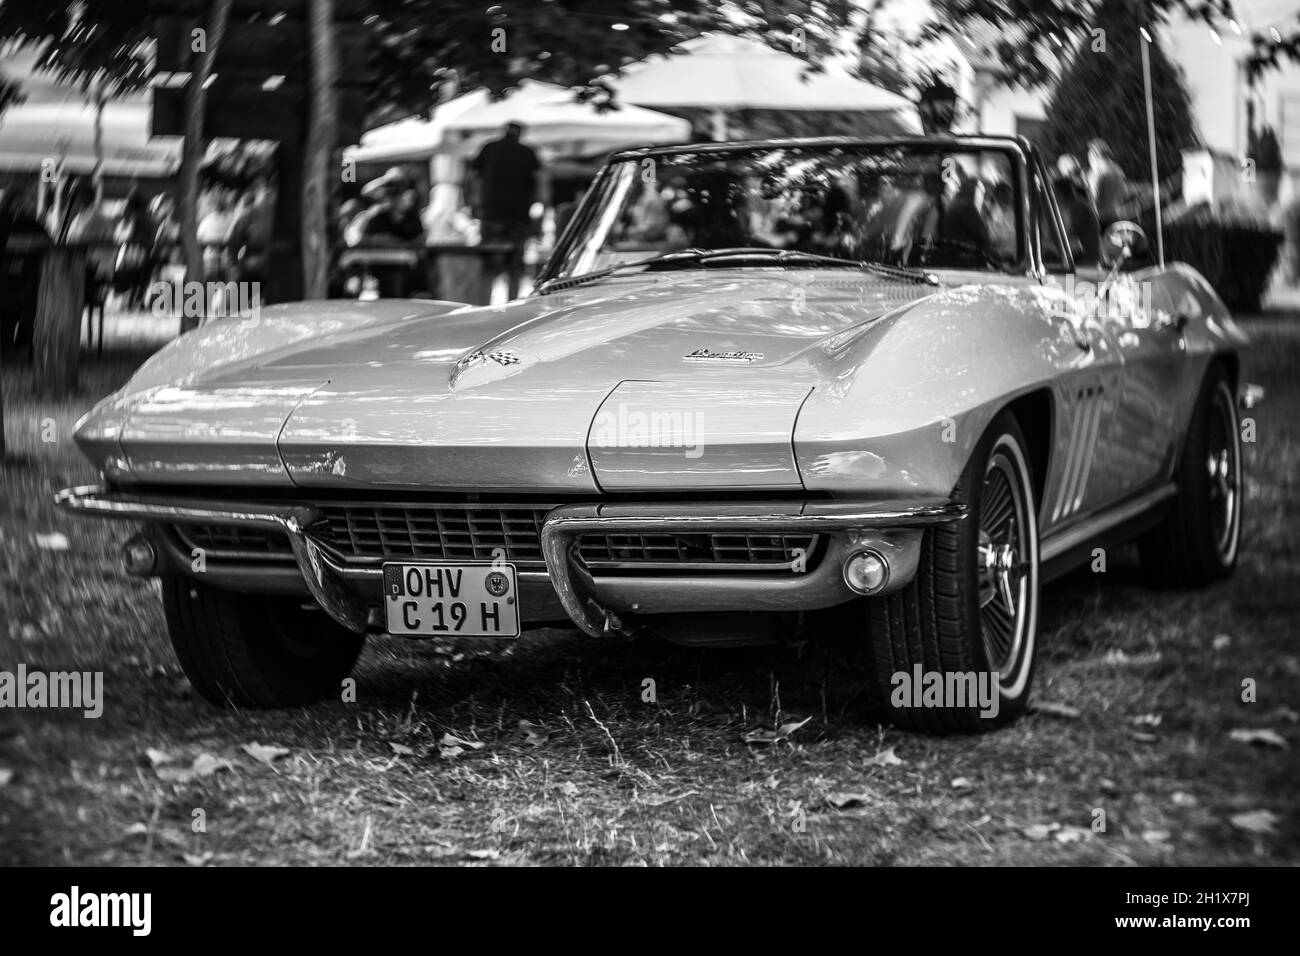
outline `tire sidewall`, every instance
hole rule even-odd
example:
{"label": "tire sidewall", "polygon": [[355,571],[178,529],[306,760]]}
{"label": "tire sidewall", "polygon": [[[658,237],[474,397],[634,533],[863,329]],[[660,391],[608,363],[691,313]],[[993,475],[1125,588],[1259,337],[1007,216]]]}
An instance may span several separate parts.
{"label": "tire sidewall", "polygon": [[1006,679],[999,679],[999,710],[996,717],[984,719],[994,725],[1003,724],[1024,710],[1031,691],[1036,660],[1040,581],[1040,562],[1038,522],[1038,500],[1026,440],[1014,416],[1005,410],[997,416],[986,431],[969,463],[964,482],[969,510],[962,545],[967,567],[967,625],[970,636],[971,655],[977,672],[993,673],[983,641],[979,599],[979,530],[981,525],[983,484],[990,462],[996,456],[1007,460],[1018,477],[1026,503],[1025,512],[1029,525],[1020,535],[1027,554],[1020,555],[1029,565],[1027,571],[1025,636]]}

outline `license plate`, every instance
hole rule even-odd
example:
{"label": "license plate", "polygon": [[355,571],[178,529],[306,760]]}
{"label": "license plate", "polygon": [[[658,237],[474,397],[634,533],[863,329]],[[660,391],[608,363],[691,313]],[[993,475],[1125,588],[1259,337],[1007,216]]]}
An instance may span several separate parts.
{"label": "license plate", "polygon": [[387,632],[394,635],[519,637],[520,632],[516,568],[511,564],[407,564],[389,563],[383,565],[383,573]]}

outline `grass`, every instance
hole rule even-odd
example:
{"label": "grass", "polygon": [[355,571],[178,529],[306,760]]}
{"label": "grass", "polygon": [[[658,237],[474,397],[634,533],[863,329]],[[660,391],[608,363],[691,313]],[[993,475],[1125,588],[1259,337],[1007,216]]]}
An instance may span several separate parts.
{"label": "grass", "polygon": [[[1130,555],[1112,555],[1108,574],[1078,574],[1046,589],[1035,700],[1077,709],[1076,718],[1034,712],[995,735],[942,739],[903,733],[865,719],[859,684],[817,643],[763,649],[699,651],[642,641],[595,641],[568,630],[534,630],[512,645],[371,640],[357,671],[356,699],[283,712],[218,712],[192,694],[168,645],[155,585],[125,576],[117,557],[127,526],[74,520],[52,509],[51,492],[94,477],[69,441],[73,422],[96,398],[121,382],[142,356],[120,356],[86,365],[82,393],[56,404],[33,398],[30,379],[6,367],[4,403],[10,446],[0,490],[0,669],[104,671],[105,710],[97,721],[70,711],[0,709],[0,864],[522,863],[527,864],[1292,864],[1300,862],[1296,744],[1300,669],[1294,626],[1300,615],[1297,480],[1300,468],[1300,327],[1259,321],[1249,376],[1268,388],[1269,401],[1255,412],[1259,440],[1245,449],[1249,480],[1242,563],[1232,581],[1203,592],[1149,592],[1137,584]],[[1231,740],[1235,728],[1272,728],[1293,746],[1261,747]],[[746,732],[809,719],[780,744],[747,745]],[[164,779],[203,753],[230,763],[209,775]],[[1260,809],[1277,815],[1271,833],[1242,830],[1231,818]],[[262,763],[241,749],[251,742],[287,748],[287,755]],[[65,551],[39,548],[36,535],[57,531],[70,539]],[[1242,678],[1256,680],[1258,702],[1241,702]],[[445,746],[445,733],[480,746]],[[153,767],[149,749],[171,760]]]}

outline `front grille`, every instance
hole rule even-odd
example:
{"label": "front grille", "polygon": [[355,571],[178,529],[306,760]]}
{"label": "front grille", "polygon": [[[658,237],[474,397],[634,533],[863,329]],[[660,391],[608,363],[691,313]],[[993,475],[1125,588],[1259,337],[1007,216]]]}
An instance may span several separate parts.
{"label": "front grille", "polygon": [[490,506],[327,504],[320,507],[324,520],[311,530],[325,544],[347,559],[379,559],[412,558],[453,561],[490,561],[503,553],[504,559],[521,567],[545,567],[539,532],[549,508],[528,506]]}
{"label": "front grille", "polygon": [[[526,504],[457,504],[317,502],[321,518],[309,530],[310,535],[344,562],[376,564],[385,561],[411,559],[441,562],[491,561],[499,557],[529,571],[546,569],[540,538],[544,519],[553,506]],[[811,570],[819,541],[817,534],[776,534],[705,532],[649,532],[641,533],[584,533],[576,541],[581,562],[594,571],[761,571],[789,570],[802,558]],[[250,560],[293,560],[287,535],[231,525],[179,525],[175,529],[187,547],[203,549],[209,557]]]}
{"label": "front grille", "polygon": [[801,558],[810,565],[819,536],[810,534],[771,535],[767,534],[709,533],[631,533],[589,534],[579,536],[578,549],[583,562],[592,569],[611,568],[678,569],[693,567],[709,570],[748,570],[759,571],[790,567]]}
{"label": "front grille", "polygon": [[281,533],[231,525],[197,524],[176,526],[176,530],[182,541],[190,550],[199,549],[213,556],[252,558],[292,558],[292,550],[287,536]]}

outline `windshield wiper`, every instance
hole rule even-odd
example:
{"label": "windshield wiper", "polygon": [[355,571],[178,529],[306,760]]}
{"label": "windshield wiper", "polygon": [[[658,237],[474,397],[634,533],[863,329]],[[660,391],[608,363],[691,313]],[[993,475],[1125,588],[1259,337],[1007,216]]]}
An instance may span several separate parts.
{"label": "windshield wiper", "polygon": [[914,267],[890,264],[872,260],[863,260],[861,264],[863,268],[885,277],[895,279],[908,279],[923,284],[936,286],[940,284],[938,276],[932,272]]}
{"label": "windshield wiper", "polygon": [[732,247],[717,249],[691,248],[618,264],[605,269],[578,276],[554,279],[542,284],[537,291],[542,294],[575,287],[584,283],[634,269],[650,270],[680,265],[713,265],[734,261],[753,260],[770,261],[780,265],[817,265],[868,270],[892,278],[908,279],[928,285],[939,285],[938,278],[933,273],[908,267],[887,265],[883,263],[838,257],[797,250],[785,250],[762,247]]}
{"label": "windshield wiper", "polygon": [[574,287],[601,278],[634,268],[647,268],[676,261],[694,261],[710,252],[697,248],[691,248],[662,254],[643,259],[620,263],[607,268],[572,277],[558,277],[543,283],[536,291],[540,293],[547,293]]}

